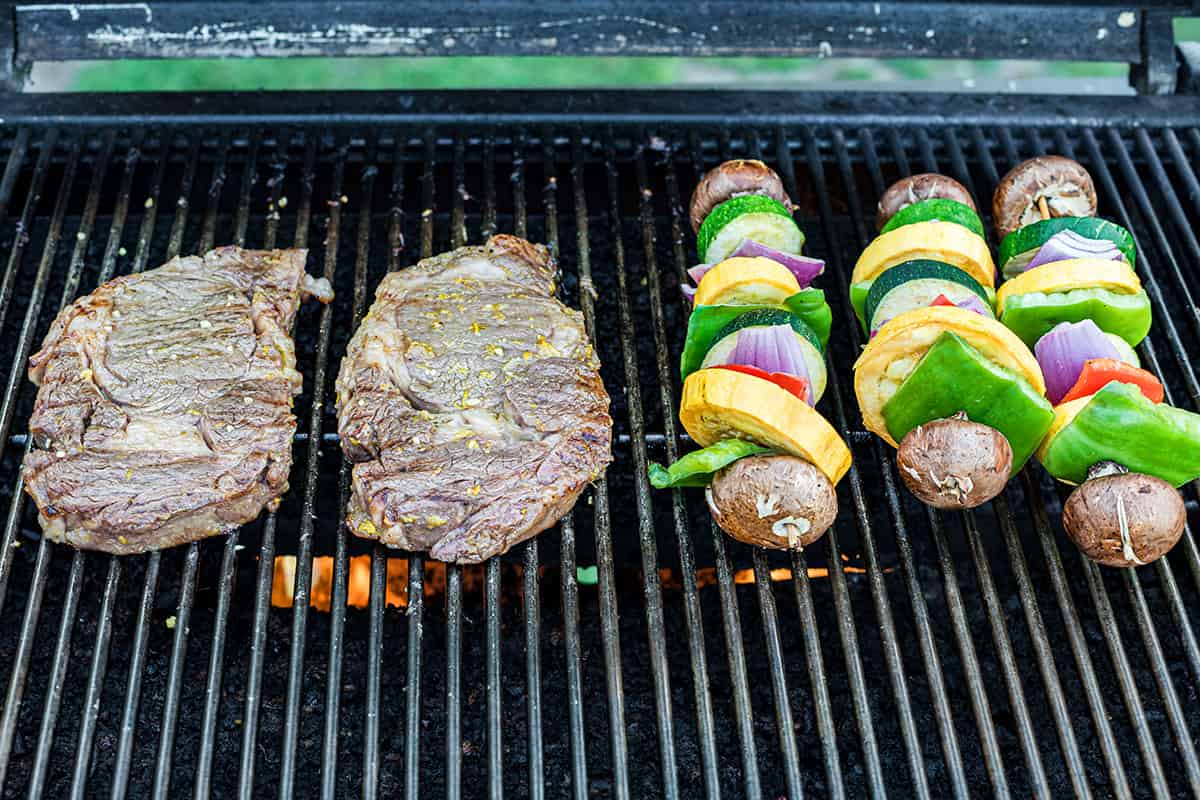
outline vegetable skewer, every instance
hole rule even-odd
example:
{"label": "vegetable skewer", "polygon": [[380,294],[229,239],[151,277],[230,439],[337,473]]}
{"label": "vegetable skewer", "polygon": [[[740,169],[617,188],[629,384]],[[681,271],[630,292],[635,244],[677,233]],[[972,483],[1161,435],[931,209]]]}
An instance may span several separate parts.
{"label": "vegetable skewer", "polygon": [[1049,399],[1056,404],[1054,421],[1035,454],[1046,470],[1059,481],[1077,485],[1063,507],[1063,524],[1068,535],[1089,558],[1107,566],[1141,566],[1166,554],[1182,535],[1187,515],[1177,487],[1200,476],[1200,415],[1165,406],[1163,384],[1151,373],[1141,368],[1133,348],[1149,333],[1150,303],[1134,271],[1135,249],[1132,236],[1122,227],[1096,217],[1096,196],[1091,177],[1080,164],[1060,156],[1030,159],[1014,167],[998,185],[992,201],[1004,275],[1009,278],[996,295],[1002,321],[1033,346],[1046,377]]}
{"label": "vegetable skewer", "polygon": [[928,505],[945,509],[975,508],[1000,493],[1011,474],[1030,457],[1054,418],[1038,362],[1022,341],[996,320],[993,310],[995,270],[974,203],[964,186],[943,175],[926,174],[908,177],[892,185],[881,198],[877,218],[881,233],[863,252],[855,266],[850,289],[852,303],[871,339],[854,366],[855,387],[865,426],[898,449],[897,462],[901,476],[910,491]]}
{"label": "vegetable skewer", "polygon": [[681,359],[682,395],[679,419],[700,449],[687,454],[668,467],[650,464],[650,481],[656,488],[704,486],[709,509],[718,525],[736,539],[763,547],[800,549],[818,539],[833,523],[837,514],[836,484],[850,467],[851,453],[834,428],[813,408],[827,387],[825,356],[832,316],[822,291],[808,285],[823,271],[823,262],[799,254],[805,238],[792,217],[793,206],[777,174],[760,161],[727,161],[705,175],[691,197],[690,217],[703,263],[688,272],[697,285],[683,292],[694,303]]}

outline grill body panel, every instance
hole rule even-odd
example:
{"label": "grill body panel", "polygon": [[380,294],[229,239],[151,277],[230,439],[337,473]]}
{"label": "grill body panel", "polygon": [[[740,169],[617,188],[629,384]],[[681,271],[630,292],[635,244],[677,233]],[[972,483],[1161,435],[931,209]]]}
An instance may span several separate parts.
{"label": "grill body panel", "polygon": [[[962,121],[935,111],[918,123],[920,99],[898,98],[890,109],[863,100],[766,116],[767,99],[751,96],[741,117],[687,118],[680,100],[665,95],[657,122],[653,100],[583,98],[584,117],[542,110],[552,99],[496,96],[489,116],[422,98],[412,113],[367,110],[306,118],[285,110],[255,120],[211,113],[167,121],[63,116],[26,106],[0,139],[0,239],[9,258],[1,267],[0,499],[7,515],[0,545],[1,780],[3,796],[641,797],[720,796],[1187,796],[1200,792],[1195,705],[1200,659],[1191,618],[1200,610],[1200,558],[1191,529],[1167,560],[1132,572],[1101,570],[1084,561],[1060,532],[1060,491],[1033,466],[995,502],[969,515],[930,514],[901,489],[888,448],[861,429],[849,370],[861,341],[845,296],[850,267],[870,236],[875,200],[889,182],[909,172],[944,170],[986,201],[999,175],[1025,156],[1056,151],[1080,159],[1097,180],[1102,214],[1133,230],[1156,324],[1140,354],[1179,406],[1196,410],[1200,318],[1196,314],[1199,122],[1141,98],[1145,128],[1088,106],[1072,117],[1046,99],[1011,117],[1002,101],[963,100]],[[309,246],[309,271],[330,276],[339,297],[327,310],[308,303],[296,320],[297,358],[305,379],[291,488],[281,508],[229,537],[147,556],[116,559],[41,543],[34,511],[16,483],[34,391],[23,364],[60,306],[106,279],[230,241],[248,246]],[[547,242],[560,257],[563,300],[583,310],[601,356],[614,419],[614,464],[561,525],[483,567],[448,567],[373,546],[339,529],[348,476],[337,444],[331,382],[348,338],[385,272],[499,231]],[[792,195],[835,314],[828,395],[819,408],[850,440],[857,467],[839,487],[840,517],[828,536],[803,554],[764,553],[728,540],[712,527],[700,493],[649,492],[643,464],[680,453],[677,362],[687,316],[677,286],[696,255],[683,207],[701,171],[735,156],[761,157],[779,171]],[[1196,522],[1196,487],[1184,488],[1191,523]]]}

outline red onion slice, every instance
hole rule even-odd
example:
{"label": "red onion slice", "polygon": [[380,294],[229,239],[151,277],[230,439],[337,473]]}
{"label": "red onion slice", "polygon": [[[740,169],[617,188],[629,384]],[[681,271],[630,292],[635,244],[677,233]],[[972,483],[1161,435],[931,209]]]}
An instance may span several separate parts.
{"label": "red onion slice", "polygon": [[768,373],[780,372],[804,379],[809,383],[806,400],[810,405],[814,404],[814,390],[802,349],[792,328],[786,325],[743,328],[738,332],[735,346],[727,358],[720,363],[710,366],[737,365],[756,367]]}
{"label": "red onion slice", "polygon": [[1120,360],[1120,355],[1114,345],[1091,319],[1075,323],[1063,322],[1056,326],[1037,341],[1034,351],[1045,378],[1047,399],[1056,406],[1061,399],[1076,383],[1086,360],[1098,358],[1108,358]]}
{"label": "red onion slice", "polygon": [[698,264],[688,269],[687,273],[693,282],[698,286],[704,275],[715,265],[704,263]]}
{"label": "red onion slice", "polygon": [[801,289],[808,287],[816,277],[822,274],[825,265],[822,260],[788,253],[768,247],[750,239],[744,239],[730,257],[763,257],[773,260],[787,268],[796,277]]}
{"label": "red onion slice", "polygon": [[1048,263],[1079,258],[1094,258],[1106,260],[1122,260],[1123,256],[1116,244],[1107,240],[1098,240],[1085,237],[1071,230],[1063,230],[1053,236],[1044,243],[1027,266],[1026,270]]}

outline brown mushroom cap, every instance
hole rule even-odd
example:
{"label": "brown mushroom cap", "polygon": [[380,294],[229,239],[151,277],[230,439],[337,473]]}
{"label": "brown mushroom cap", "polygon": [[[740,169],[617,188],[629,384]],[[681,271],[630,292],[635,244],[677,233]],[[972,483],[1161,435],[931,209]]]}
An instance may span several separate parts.
{"label": "brown mushroom cap", "polygon": [[838,506],[836,493],[828,478],[809,462],[791,455],[760,455],[741,459],[717,473],[707,494],[709,508],[717,524],[734,538],[751,545],[780,549],[799,549],[819,539],[835,520]]}
{"label": "brown mushroom cap", "polygon": [[966,509],[976,507],[998,495],[1007,483],[1012,466],[1012,449],[1006,437],[989,426],[967,420],[966,415],[961,413],[950,418],[937,420],[913,429],[902,439],[897,455],[897,462],[902,479],[912,493],[928,505],[942,509]]}
{"label": "brown mushroom cap", "polygon": [[1154,561],[1167,553],[1180,540],[1186,521],[1184,500],[1172,485],[1159,478],[1139,473],[1127,473],[1090,478],[1073,491],[1063,508],[1063,521],[1067,534],[1086,556],[1105,566],[1122,567],[1140,566]]}
{"label": "brown mushroom cap", "polygon": [[694,232],[698,232],[706,216],[718,205],[736,196],[754,194],[767,196],[781,203],[790,211],[794,208],[777,173],[760,160],[734,159],[723,163],[706,173],[693,191],[690,204],[690,221]]}
{"label": "brown mushroom cap", "polygon": [[880,198],[877,208],[876,225],[879,230],[899,211],[908,206],[928,199],[939,198],[954,200],[968,206],[973,210],[977,210],[974,200],[965,187],[957,181],[944,175],[933,173],[924,173],[907,177],[893,183]]}
{"label": "brown mushroom cap", "polygon": [[1043,219],[1038,200],[1044,197],[1051,218],[1070,216],[1081,217],[1094,216],[1097,209],[1097,197],[1090,174],[1076,161],[1060,156],[1052,155],[1032,158],[1017,165],[1006,174],[997,187],[993,196],[993,214],[997,235],[1001,240],[1013,231]]}

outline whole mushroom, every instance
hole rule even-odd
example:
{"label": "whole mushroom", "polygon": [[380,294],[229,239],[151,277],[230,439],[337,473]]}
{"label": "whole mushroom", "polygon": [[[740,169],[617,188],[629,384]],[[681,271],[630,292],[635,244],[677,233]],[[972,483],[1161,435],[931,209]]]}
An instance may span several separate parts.
{"label": "whole mushroom", "polygon": [[1086,556],[1105,566],[1122,567],[1143,566],[1165,555],[1180,540],[1186,521],[1186,510],[1182,497],[1172,485],[1154,476],[1131,472],[1112,462],[1100,462],[1089,471],[1089,478],[1072,492],[1063,509],[1063,521],[1067,534]]}
{"label": "whole mushroom", "polygon": [[1051,155],[1029,159],[1017,165],[1006,174],[997,187],[993,196],[993,214],[997,235],[1001,240],[1013,231],[1046,218],[1095,216],[1097,206],[1097,197],[1091,176],[1078,162],[1061,156]]}
{"label": "whole mushroom", "polygon": [[734,197],[745,195],[764,195],[777,201],[791,211],[795,208],[783,185],[782,181],[777,173],[761,161],[746,159],[736,159],[722,163],[704,175],[693,192],[690,204],[690,221],[694,232],[698,232],[705,218],[718,205]]}
{"label": "whole mushroom", "polygon": [[897,454],[897,462],[902,479],[912,493],[928,505],[941,509],[970,509],[982,504],[1000,493],[1008,481],[1012,464],[1012,449],[1007,439],[999,432],[989,426],[969,421],[965,413],[960,412],[952,417],[937,420],[917,427],[908,433],[901,442]]}
{"label": "whole mushroom", "polygon": [[966,188],[956,180],[937,173],[923,173],[904,178],[893,183],[880,198],[877,208],[876,224],[878,229],[882,229],[893,216],[905,207],[926,200],[938,198],[953,200],[964,204],[977,211],[974,200]]}
{"label": "whole mushroom", "polygon": [[819,539],[835,521],[838,506],[836,492],[828,478],[812,464],[796,456],[771,454],[743,458],[717,473],[706,495],[711,513],[719,526],[736,539],[751,545],[780,549],[801,549]]}

